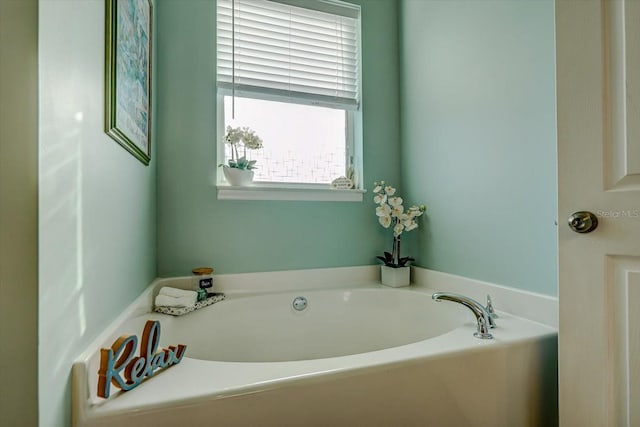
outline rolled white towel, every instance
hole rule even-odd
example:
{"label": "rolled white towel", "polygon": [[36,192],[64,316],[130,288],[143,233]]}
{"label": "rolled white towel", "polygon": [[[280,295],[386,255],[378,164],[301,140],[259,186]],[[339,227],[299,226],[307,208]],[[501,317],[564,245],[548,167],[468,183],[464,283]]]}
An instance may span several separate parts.
{"label": "rolled white towel", "polygon": [[191,307],[195,305],[197,299],[197,295],[194,291],[192,296],[185,296],[176,298],[166,295],[158,295],[155,300],[155,306],[176,307]]}
{"label": "rolled white towel", "polygon": [[197,298],[197,292],[193,291],[169,287],[162,287],[159,292],[159,295],[165,295],[177,298],[184,297],[190,297],[195,295]]}

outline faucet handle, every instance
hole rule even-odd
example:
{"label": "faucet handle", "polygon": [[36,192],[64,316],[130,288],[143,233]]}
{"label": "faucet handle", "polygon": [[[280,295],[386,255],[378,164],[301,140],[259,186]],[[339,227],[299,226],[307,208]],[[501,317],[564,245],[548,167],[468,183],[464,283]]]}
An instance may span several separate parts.
{"label": "faucet handle", "polygon": [[496,313],[495,312],[492,301],[491,297],[488,293],[487,295],[487,300],[486,309],[489,314],[491,318],[499,318],[499,315]]}
{"label": "faucet handle", "polygon": [[487,295],[487,299],[486,310],[489,315],[489,318],[490,328],[495,328],[496,324],[495,323],[495,319],[499,318],[499,315],[495,312],[492,301],[491,297],[488,293]]}

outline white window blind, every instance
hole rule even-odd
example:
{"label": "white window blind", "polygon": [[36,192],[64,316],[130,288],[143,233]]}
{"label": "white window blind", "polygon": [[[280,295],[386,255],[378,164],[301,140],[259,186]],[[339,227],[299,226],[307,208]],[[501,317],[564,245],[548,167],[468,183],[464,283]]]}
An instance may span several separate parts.
{"label": "white window blind", "polygon": [[359,108],[360,100],[360,40],[360,10],[358,6],[333,1],[317,0],[217,0],[217,81],[219,90],[228,94],[232,89],[236,95],[276,100],[283,99],[308,104],[355,110]]}

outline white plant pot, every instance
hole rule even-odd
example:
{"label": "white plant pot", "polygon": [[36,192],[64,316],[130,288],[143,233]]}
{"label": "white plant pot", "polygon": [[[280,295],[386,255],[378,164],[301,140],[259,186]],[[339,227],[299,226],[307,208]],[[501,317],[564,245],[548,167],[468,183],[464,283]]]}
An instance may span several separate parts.
{"label": "white plant pot", "polygon": [[398,287],[405,287],[410,285],[410,266],[395,268],[382,265],[381,268],[381,283],[386,286],[397,288]]}
{"label": "white plant pot", "polygon": [[223,171],[226,181],[232,186],[248,186],[252,185],[254,174],[254,170],[247,170],[235,168],[224,166]]}

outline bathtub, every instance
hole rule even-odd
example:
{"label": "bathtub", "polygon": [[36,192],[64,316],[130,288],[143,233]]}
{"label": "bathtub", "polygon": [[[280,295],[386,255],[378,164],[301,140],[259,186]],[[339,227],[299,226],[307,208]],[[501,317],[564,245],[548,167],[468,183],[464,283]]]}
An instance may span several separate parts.
{"label": "bathtub", "polygon": [[[469,310],[459,304],[431,301],[432,289],[418,288],[392,289],[373,284],[317,290],[255,294],[227,292],[226,300],[178,318],[151,312],[140,313],[163,282],[159,283],[109,333],[100,338],[101,344],[87,350],[73,366],[74,425],[83,426],[383,426],[493,427],[554,426],[557,422],[556,360],[557,348],[556,329],[502,312],[492,340],[475,339],[476,322]],[[161,346],[187,344],[186,355],[181,363],[156,374],[131,391],[114,393],[108,400],[96,397],[99,347],[108,347],[121,334],[140,334],[147,320],[159,320],[161,327]]]}

